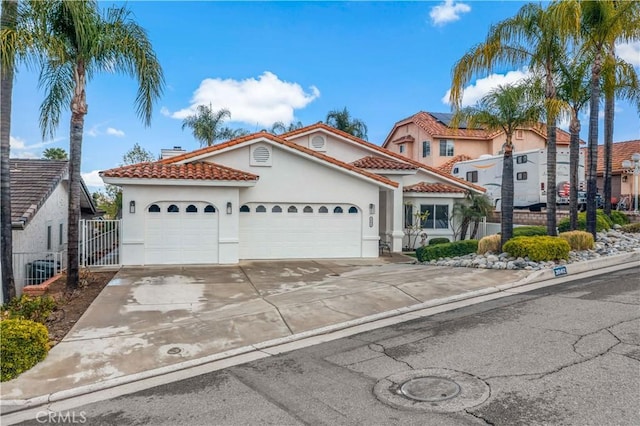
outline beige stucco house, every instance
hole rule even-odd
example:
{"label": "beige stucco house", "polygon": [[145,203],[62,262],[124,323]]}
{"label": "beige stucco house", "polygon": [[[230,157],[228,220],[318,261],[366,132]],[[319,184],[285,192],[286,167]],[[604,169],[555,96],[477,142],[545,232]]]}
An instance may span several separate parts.
{"label": "beige stucco house", "polygon": [[[444,166],[449,168],[455,162],[478,158],[482,155],[498,155],[507,139],[503,131],[491,132],[481,129],[466,129],[462,123],[458,128],[451,127],[452,113],[437,113],[421,111],[396,123],[386,138],[382,146],[390,151],[431,167],[439,168]],[[546,130],[543,124],[534,127],[519,129],[515,133],[513,142],[516,152],[546,148]],[[570,136],[567,132],[557,129],[557,146],[569,146]]]}

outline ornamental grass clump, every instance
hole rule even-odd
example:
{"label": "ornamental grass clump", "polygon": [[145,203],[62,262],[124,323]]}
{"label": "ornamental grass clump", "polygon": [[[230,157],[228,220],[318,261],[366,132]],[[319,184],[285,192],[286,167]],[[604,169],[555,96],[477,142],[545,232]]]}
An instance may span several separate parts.
{"label": "ornamental grass clump", "polygon": [[572,231],[560,233],[559,237],[565,240],[570,244],[571,250],[576,250],[576,251],[593,249],[595,245],[593,235],[587,232],[578,230],[576,231]]}
{"label": "ornamental grass clump", "polygon": [[532,261],[547,261],[564,259],[568,259],[571,248],[568,242],[564,239],[558,237],[544,236],[535,236],[531,237],[516,237],[506,242],[503,247],[503,250],[513,257],[527,257]]}
{"label": "ornamental grass clump", "polygon": [[0,340],[0,381],[3,382],[14,378],[23,372],[29,369],[45,358],[49,349],[49,341],[47,328],[42,324],[34,321],[23,319],[5,319],[0,322],[0,334],[2,337]]}
{"label": "ornamental grass clump", "polygon": [[621,231],[627,233],[640,233],[640,222],[636,223],[632,223],[625,225],[622,226]]}
{"label": "ornamental grass clump", "polygon": [[[598,210],[596,214],[596,232],[600,232],[608,230],[613,226],[613,221],[600,210]],[[565,232],[570,231],[570,218],[564,218],[558,222],[558,232]],[[586,212],[582,212],[578,214],[577,227],[578,230],[586,230]]]}
{"label": "ornamental grass clump", "polygon": [[501,239],[501,235],[497,234],[493,235],[489,235],[479,240],[477,254],[484,254],[489,252],[498,253],[500,252]]}

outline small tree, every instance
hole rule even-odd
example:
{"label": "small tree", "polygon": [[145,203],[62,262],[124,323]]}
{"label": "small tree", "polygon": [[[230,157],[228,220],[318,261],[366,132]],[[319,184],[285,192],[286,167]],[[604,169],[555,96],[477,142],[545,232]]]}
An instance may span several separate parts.
{"label": "small tree", "polygon": [[407,243],[409,249],[414,249],[417,243],[418,237],[422,237],[421,246],[426,244],[427,235],[423,228],[423,223],[427,220],[429,213],[428,211],[422,212],[418,210],[413,211],[413,204],[409,203],[404,204],[412,209],[411,219],[411,223],[406,223],[405,225],[404,232],[408,239]]}
{"label": "small tree", "polygon": [[67,160],[68,158],[67,152],[62,148],[48,148],[44,150],[43,154],[43,158],[53,160]]}

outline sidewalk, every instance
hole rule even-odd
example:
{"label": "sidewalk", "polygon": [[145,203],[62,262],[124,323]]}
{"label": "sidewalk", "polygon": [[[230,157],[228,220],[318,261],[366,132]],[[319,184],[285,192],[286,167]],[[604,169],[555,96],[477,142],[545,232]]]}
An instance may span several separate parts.
{"label": "sidewalk", "polygon": [[[263,357],[275,352],[268,348],[431,307],[490,293],[497,293],[520,285],[554,279],[553,271],[522,271],[451,268],[387,262],[410,259],[379,259],[365,261],[359,259],[303,261],[248,262],[232,266],[122,269],[99,296],[67,336],[51,350],[46,359],[14,380],[2,384],[2,412],[5,413],[173,372],[242,354],[261,351]],[[569,275],[616,265],[639,265],[640,251],[566,266]]]}

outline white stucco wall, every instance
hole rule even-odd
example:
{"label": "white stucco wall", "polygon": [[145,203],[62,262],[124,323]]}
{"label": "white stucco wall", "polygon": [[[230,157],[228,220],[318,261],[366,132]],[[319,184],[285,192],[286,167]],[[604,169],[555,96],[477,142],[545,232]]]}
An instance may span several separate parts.
{"label": "white stucco wall", "polygon": [[[251,147],[247,146],[211,157],[207,160],[258,175],[260,178],[254,187],[240,189],[240,205],[251,202],[280,203],[342,203],[355,205],[362,213],[363,257],[378,257],[379,193],[379,186],[331,166],[301,156],[274,145],[258,142],[271,150],[271,166],[249,166]],[[375,214],[369,215],[369,204],[375,204]],[[369,227],[371,215],[373,226]]]}
{"label": "white stucco wall", "polygon": [[[123,190],[122,252],[121,260],[124,265],[143,265],[145,261],[144,243],[145,239],[145,215],[150,204],[169,201],[184,202],[193,201],[210,203],[217,209],[219,217],[218,228],[219,248],[219,255],[218,264],[238,263],[238,226],[239,222],[238,203],[238,188],[228,187],[148,186],[136,185],[124,185]],[[234,212],[230,215],[226,214],[226,203],[231,201]],[[128,207],[131,200],[135,201],[136,213],[130,213]]]}

